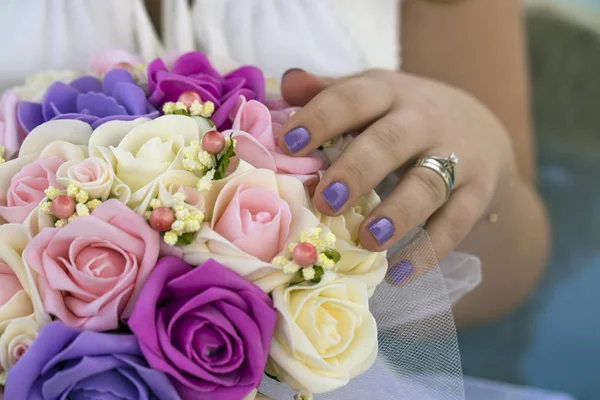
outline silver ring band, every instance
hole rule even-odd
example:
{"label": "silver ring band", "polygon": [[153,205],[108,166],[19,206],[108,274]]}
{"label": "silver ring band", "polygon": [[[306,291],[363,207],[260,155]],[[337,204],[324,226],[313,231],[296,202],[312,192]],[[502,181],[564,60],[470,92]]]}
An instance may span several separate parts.
{"label": "silver ring band", "polygon": [[458,163],[458,159],[453,152],[449,157],[445,158],[441,157],[427,157],[418,159],[409,167],[412,168],[423,167],[428,168],[436,172],[443,180],[446,186],[446,195],[444,201],[445,203],[447,201],[452,191],[455,181],[454,168]]}

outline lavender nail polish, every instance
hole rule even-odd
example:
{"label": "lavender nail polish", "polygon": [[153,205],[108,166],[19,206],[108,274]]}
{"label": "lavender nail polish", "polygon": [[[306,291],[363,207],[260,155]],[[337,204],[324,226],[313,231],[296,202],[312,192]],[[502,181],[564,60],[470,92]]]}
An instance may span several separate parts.
{"label": "lavender nail polish", "polygon": [[393,235],[394,231],[393,225],[390,219],[385,217],[381,217],[373,221],[369,224],[368,229],[380,245],[382,245]]}
{"label": "lavender nail polish", "polygon": [[302,149],[309,143],[310,139],[310,135],[307,129],[303,127],[297,127],[287,132],[284,136],[284,141],[286,145],[290,152],[295,153],[299,152]]}
{"label": "lavender nail polish", "polygon": [[409,261],[404,260],[398,263],[391,267],[388,273],[390,280],[396,284],[400,284],[405,280],[413,273],[414,269],[413,264]]}
{"label": "lavender nail polish", "polygon": [[349,195],[349,190],[347,186],[341,182],[337,181],[333,182],[322,191],[322,196],[331,207],[337,212],[344,204],[347,200]]}

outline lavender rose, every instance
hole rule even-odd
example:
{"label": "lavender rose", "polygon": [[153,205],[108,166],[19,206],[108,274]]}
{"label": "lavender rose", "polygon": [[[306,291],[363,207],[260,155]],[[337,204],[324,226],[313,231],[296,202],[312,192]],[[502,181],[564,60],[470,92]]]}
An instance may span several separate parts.
{"label": "lavender rose", "polygon": [[58,119],[73,119],[83,121],[91,125],[93,129],[108,121],[117,120],[133,120],[141,117],[156,118],[160,113],[148,102],[145,92],[135,82],[131,74],[123,69],[113,69],[106,74],[102,81],[92,76],[85,76],[75,79],[69,85],[59,81],[49,87],[41,103],[31,102],[20,102],[17,111],[19,122],[24,129],[28,132],[46,121]]}
{"label": "lavender rose", "polygon": [[236,107],[239,96],[243,95],[248,100],[257,100],[264,103],[265,95],[265,82],[263,74],[260,69],[250,66],[243,66],[223,76],[215,70],[206,56],[199,52],[190,52],[180,56],[169,71],[162,59],[156,59],[149,64],[147,73],[149,97],[151,103],[160,108],[167,102],[176,102],[181,94],[185,92],[193,92],[198,94],[202,101],[212,101],[216,107],[211,119],[220,131],[231,128],[230,114]]}
{"label": "lavender rose", "polygon": [[152,368],[167,373],[182,399],[241,399],[259,386],[266,362],[277,316],[272,306],[272,300],[256,286],[214,260],[209,260],[194,268],[177,257],[167,257],[160,260],[147,282],[136,305],[128,323],[138,340],[143,353]]}
{"label": "lavender rose", "polygon": [[135,337],[131,335],[105,334],[71,329],[60,322],[54,322],[44,327],[29,349],[8,373],[5,389],[5,399],[34,399],[38,400],[71,399],[90,399],[94,398],[128,400],[177,400],[179,396],[165,375],[148,367],[140,351]]}

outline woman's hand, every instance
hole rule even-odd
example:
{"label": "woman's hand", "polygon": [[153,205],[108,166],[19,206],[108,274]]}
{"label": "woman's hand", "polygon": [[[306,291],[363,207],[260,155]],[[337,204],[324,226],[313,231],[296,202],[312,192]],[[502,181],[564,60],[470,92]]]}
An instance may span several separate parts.
{"label": "woman's hand", "polygon": [[[318,210],[327,215],[340,215],[360,197],[378,185],[389,173],[397,171],[401,178],[396,188],[368,217],[361,226],[360,241],[365,248],[376,251],[388,248],[417,226],[427,221],[425,228],[429,234],[438,259],[444,258],[462,241],[488,208],[499,184],[513,169],[515,162],[510,140],[501,123],[478,101],[466,93],[437,82],[402,73],[370,69],[358,75],[333,80],[320,78],[300,70],[291,70],[283,76],[282,94],[290,104],[302,106],[284,126],[279,145],[290,155],[304,156],[343,133],[361,132],[326,172],[315,191],[315,202]],[[406,168],[415,159],[431,156],[447,157],[454,152],[461,162],[455,167],[455,188],[445,204],[446,186],[440,175],[427,168]]]}

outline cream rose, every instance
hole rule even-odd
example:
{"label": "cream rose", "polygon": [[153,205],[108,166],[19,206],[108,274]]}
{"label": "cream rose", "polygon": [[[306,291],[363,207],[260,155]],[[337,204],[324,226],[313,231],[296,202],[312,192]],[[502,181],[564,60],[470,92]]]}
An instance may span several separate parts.
{"label": "cream rose", "polygon": [[335,249],[340,253],[341,259],[336,272],[359,279],[365,282],[369,289],[369,295],[372,295],[377,285],[381,283],[385,276],[388,265],[386,256],[387,252],[371,252],[359,246],[359,229],[363,221],[380,202],[380,197],[373,190],[360,199],[342,215],[335,217],[321,215],[321,223],[327,226],[337,237]]}
{"label": "cream rose", "polygon": [[22,225],[12,224],[0,226],[0,267],[0,314],[0,384],[4,383],[8,371],[24,353],[35,338],[41,326],[50,320],[48,314],[44,311],[37,288],[31,284],[34,274],[24,266],[22,258],[23,250],[30,241]]}
{"label": "cream rose", "polygon": [[313,393],[323,393],[335,390],[349,383],[351,379],[367,371],[376,359],[378,346],[376,321],[368,309],[368,290],[366,284],[356,279],[339,276],[328,270],[318,284],[302,284],[288,287],[282,286],[274,290],[272,294],[274,306],[278,312],[278,319],[270,351],[270,361],[267,366],[267,372],[288,383],[295,390],[305,389]]}
{"label": "cream rose", "polygon": [[347,134],[345,135],[339,136],[334,139],[326,145],[322,151],[326,157],[329,164],[333,164],[350,143],[353,139],[352,135]]}
{"label": "cream rose", "polygon": [[91,198],[97,198],[105,201],[111,193],[115,180],[115,176],[111,166],[105,161],[99,158],[88,158],[81,161],[72,161],[62,164],[58,169],[56,175],[57,182],[66,188],[71,184],[75,184],[82,190],[86,191]]}
{"label": "cream rose", "polygon": [[27,78],[23,85],[14,87],[12,89],[18,96],[20,100],[25,101],[41,102],[49,86],[58,81],[65,83],[69,83],[80,75],[82,75],[74,71],[64,70],[48,70],[33,75]]}
{"label": "cream rose", "polygon": [[194,118],[178,115],[166,115],[150,121],[146,119],[140,119],[133,121],[114,121],[104,124],[95,130],[90,140],[90,156],[102,156],[113,168],[117,177],[125,183],[134,192],[151,182],[163,173],[171,169],[183,170],[183,148],[195,140],[199,141],[204,134],[213,129],[204,118]]}
{"label": "cream rose", "polygon": [[[270,170],[251,169],[228,180],[221,188],[214,188],[207,195],[206,210],[213,209],[210,221],[203,224],[193,243],[183,248],[183,259],[190,264],[197,265],[212,258],[250,280],[267,292],[292,279],[293,275],[283,273],[281,268],[271,263],[272,258],[285,249],[291,241],[297,241],[301,232],[319,225],[319,221],[310,208],[310,200],[301,182],[293,177],[278,175]],[[211,205],[214,198],[214,209]]]}
{"label": "cream rose", "polygon": [[58,120],[43,124],[30,132],[23,142],[18,157],[0,165],[0,204],[11,207],[6,210],[7,213],[16,207],[20,209],[20,214],[25,214],[26,219],[9,219],[9,221],[23,222],[29,235],[34,236],[44,227],[52,225],[52,219],[47,215],[39,212],[34,205],[44,198],[44,185],[57,184],[56,179],[57,168],[63,163],[47,162],[51,160],[56,160],[82,162],[87,156],[87,147],[92,131],[89,125],[80,121],[72,120]]}

